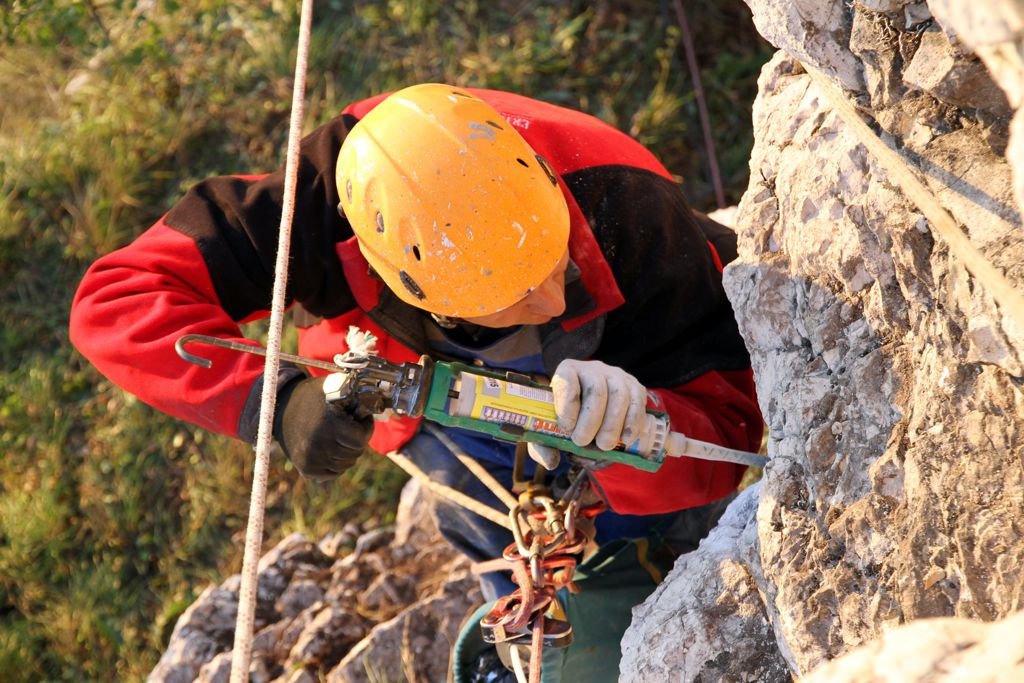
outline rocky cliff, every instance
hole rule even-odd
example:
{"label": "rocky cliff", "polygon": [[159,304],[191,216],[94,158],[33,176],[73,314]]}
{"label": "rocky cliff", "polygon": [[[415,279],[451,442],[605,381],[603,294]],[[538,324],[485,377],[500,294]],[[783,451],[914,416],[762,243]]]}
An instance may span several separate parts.
{"label": "rocky cliff", "polygon": [[[850,659],[848,676],[841,659],[813,680],[966,680],[947,673],[971,671],[971,681],[1021,673],[1022,638],[1006,639],[1021,620],[986,629],[979,623],[1002,620],[1021,608],[1024,594],[1024,321],[994,302],[989,284],[972,274],[905,193],[894,174],[881,166],[836,110],[835,97],[847,98],[950,213],[979,253],[1019,290],[1024,282],[1024,234],[1019,213],[1024,162],[1021,105],[1024,3],[1010,0],[976,3],[895,0],[815,1],[747,0],[759,31],[780,50],[762,72],[754,115],[755,138],[750,181],[736,217],[741,256],[726,272],[727,288],[753,361],[761,404],[770,431],[768,464],[755,505],[679,562],[663,588],[634,612],[634,622],[624,641],[623,680],[776,681],[802,675],[869,642]],[[1016,648],[1014,656],[985,657],[998,640]],[[831,85],[823,88],[806,71],[824,72]],[[894,666],[911,651],[912,667]],[[889,632],[911,621],[906,635]]]}
{"label": "rocky cliff", "polygon": [[[315,543],[298,533],[287,537],[260,559],[255,631],[249,680],[253,683],[315,683],[323,679],[335,683],[370,683],[380,681],[443,681],[447,674],[449,649],[468,610],[482,602],[476,578],[469,573],[469,561],[459,557],[438,534],[415,479],[404,489],[395,527],[360,530],[353,525]],[[208,588],[178,620],[167,649],[147,680],[151,683],[228,683],[240,580],[237,574],[218,586]]]}

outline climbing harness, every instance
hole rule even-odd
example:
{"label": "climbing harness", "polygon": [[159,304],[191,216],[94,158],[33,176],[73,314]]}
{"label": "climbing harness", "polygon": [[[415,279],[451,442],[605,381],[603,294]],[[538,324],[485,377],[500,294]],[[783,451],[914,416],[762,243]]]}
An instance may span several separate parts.
{"label": "climbing harness", "polygon": [[[588,549],[593,547],[594,529],[591,520],[607,507],[602,500],[584,505],[583,500],[589,489],[589,475],[585,467],[576,465],[570,475],[571,484],[560,497],[555,498],[551,489],[540,480],[545,470],[538,468],[534,480],[527,482],[517,481],[513,488],[522,488],[517,499],[436,426],[426,423],[425,429],[443,442],[455,457],[465,464],[472,462],[476,465],[470,470],[509,507],[505,527],[511,530],[515,541],[506,547],[501,558],[474,564],[471,571],[477,575],[494,571],[510,571],[516,589],[510,594],[499,599],[480,622],[484,642],[493,644],[502,662],[514,672],[520,683],[540,683],[543,649],[568,647],[573,641],[572,629],[557,595],[563,588],[575,593],[574,573],[577,565]],[[525,444],[519,444],[516,455],[519,472],[526,457]],[[523,653],[528,653],[528,666],[523,664]],[[388,453],[389,458],[403,457],[396,453]],[[421,473],[422,480],[429,481],[428,477]],[[454,502],[459,502],[457,498],[448,496]]]}
{"label": "climbing harness", "polygon": [[500,599],[480,622],[484,641],[494,644],[502,660],[510,660],[518,676],[522,677],[521,654],[524,649],[529,651],[529,683],[539,682],[542,651],[545,647],[562,648],[573,643],[572,628],[557,597],[557,592],[564,587],[574,593],[578,590],[573,581],[578,559],[592,540],[592,526],[586,533],[578,518],[590,519],[605,508],[601,502],[581,510],[578,495],[585,489],[577,488],[577,496],[555,501],[546,487],[532,486],[520,496],[520,503],[510,510],[509,517],[517,522],[513,527],[515,542],[507,547],[499,560],[477,564],[473,572],[480,573],[497,568],[510,569],[517,587],[513,593]]}

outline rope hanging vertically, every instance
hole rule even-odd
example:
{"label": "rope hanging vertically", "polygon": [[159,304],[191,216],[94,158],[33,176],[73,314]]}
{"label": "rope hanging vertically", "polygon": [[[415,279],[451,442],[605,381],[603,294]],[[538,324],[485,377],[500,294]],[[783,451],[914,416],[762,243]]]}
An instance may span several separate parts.
{"label": "rope hanging vertically", "polygon": [[727,206],[711,125],[694,44],[686,12],[681,0],[674,0],[674,6],[681,33],[681,37],[687,62],[693,85],[705,147],[708,157],[709,172],[716,199],[717,207],[721,209]]}
{"label": "rope hanging vertically", "polygon": [[273,421],[276,399],[288,264],[295,203],[308,57],[312,17],[313,0],[303,0],[300,12],[301,16],[296,60],[280,225],[266,357],[249,513],[246,536],[230,676],[231,683],[245,683],[249,677],[258,577],[257,571],[262,541]]}

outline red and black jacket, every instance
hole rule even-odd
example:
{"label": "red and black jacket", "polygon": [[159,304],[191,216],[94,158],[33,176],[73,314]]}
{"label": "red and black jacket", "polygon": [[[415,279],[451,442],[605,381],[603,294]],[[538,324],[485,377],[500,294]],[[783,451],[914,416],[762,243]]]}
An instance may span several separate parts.
{"label": "red and black jacket", "polygon": [[[582,276],[567,294],[567,314],[540,328],[545,366],[549,373],[565,358],[598,359],[629,371],[652,391],[656,407],[669,413],[674,429],[691,437],[755,451],[763,433],[748,358],[721,283],[721,261],[735,257],[735,237],[727,230],[693,213],[665,168],[639,142],[588,115],[501,91],[473,90],[504,116],[556,170],[571,213],[570,255]],[[199,183],[155,225],[129,245],[100,259],[88,270],[75,297],[71,318],[71,341],[113,382],[159,409],[217,432],[253,440],[263,362],[258,356],[204,347],[213,369],[203,369],[180,360],[173,349],[176,339],[187,332],[239,339],[239,323],[264,317],[270,308],[284,172],[264,176],[215,177]],[[328,359],[345,350],[344,334],[351,323],[378,334],[380,355],[396,361],[414,360],[427,351],[423,312],[400,301],[369,270],[346,220],[338,216],[334,169],[338,151],[348,132],[382,97],[357,102],[303,140],[287,293],[299,327],[300,354]],[[673,457],[654,475],[616,464],[597,475],[615,510],[625,514],[649,514],[700,505],[732,492],[743,472],[742,466]],[[382,451],[400,446],[416,430],[415,422],[403,420],[378,426],[371,444]]]}

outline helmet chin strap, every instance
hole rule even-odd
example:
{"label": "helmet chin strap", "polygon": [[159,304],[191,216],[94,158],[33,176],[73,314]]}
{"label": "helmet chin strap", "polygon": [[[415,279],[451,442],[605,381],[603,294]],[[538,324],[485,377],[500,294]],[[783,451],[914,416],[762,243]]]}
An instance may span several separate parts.
{"label": "helmet chin strap", "polygon": [[429,313],[436,324],[445,329],[453,329],[457,327],[459,323],[463,322],[462,319],[449,317],[433,313]]}

